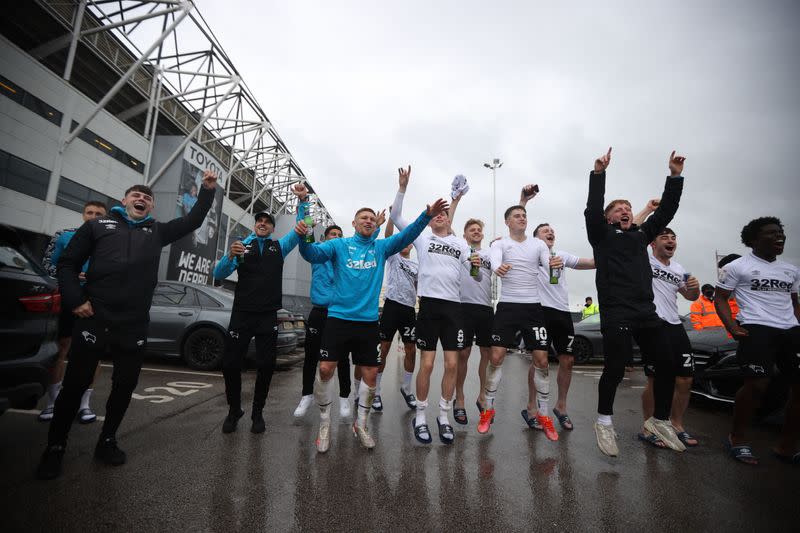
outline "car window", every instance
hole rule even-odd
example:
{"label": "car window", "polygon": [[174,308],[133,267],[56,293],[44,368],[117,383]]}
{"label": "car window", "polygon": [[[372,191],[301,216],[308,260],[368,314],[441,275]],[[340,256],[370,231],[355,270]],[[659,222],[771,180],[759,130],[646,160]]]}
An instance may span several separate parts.
{"label": "car window", "polygon": [[21,253],[10,245],[4,244],[0,244],[0,269],[8,270],[30,274],[39,274],[30,261]]}
{"label": "car window", "polygon": [[580,322],[583,324],[589,325],[594,324],[599,324],[600,322],[600,315],[598,314],[594,314],[587,317]]}
{"label": "car window", "polygon": [[191,307],[196,307],[197,303],[194,289],[185,286],[168,284],[159,284],[156,289],[153,296],[153,305]]}
{"label": "car window", "polygon": [[209,308],[218,308],[223,306],[211,297],[209,296],[201,290],[198,290],[197,293],[198,298],[200,307]]}

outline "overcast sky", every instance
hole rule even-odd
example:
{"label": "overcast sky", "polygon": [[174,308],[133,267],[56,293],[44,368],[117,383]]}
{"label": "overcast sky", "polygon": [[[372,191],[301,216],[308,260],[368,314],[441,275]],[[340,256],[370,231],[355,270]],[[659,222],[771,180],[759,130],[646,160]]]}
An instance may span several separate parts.
{"label": "overcast sky", "polygon": [[[605,198],[629,198],[637,212],[649,198],[660,196],[672,148],[686,155],[684,198],[672,225],[680,240],[676,259],[703,282],[714,281],[714,251],[744,253],[738,237],[742,226],[755,216],[776,215],[784,221],[788,237],[784,260],[800,264],[800,230],[798,168],[800,145],[800,4],[791,1],[569,2],[569,6],[550,7],[541,2],[408,2],[392,5],[382,2],[266,2],[250,0],[198,1],[201,12],[337,222],[350,234],[352,215],[359,206],[387,207],[395,196],[398,165],[413,165],[405,212],[410,215],[435,198],[446,195],[453,175],[464,173],[472,188],[461,204],[454,226],[458,235],[467,217],[483,218],[491,232],[491,178],[483,163],[497,156],[504,164],[497,174],[497,229],[504,233],[502,210],[516,202],[523,183],[539,183],[541,191],[529,210],[529,229],[546,220],[556,228],[557,246],[582,256],[590,256],[582,215],[592,160],[611,145],[614,149]],[[569,272],[572,306],[595,293],[593,272]]]}

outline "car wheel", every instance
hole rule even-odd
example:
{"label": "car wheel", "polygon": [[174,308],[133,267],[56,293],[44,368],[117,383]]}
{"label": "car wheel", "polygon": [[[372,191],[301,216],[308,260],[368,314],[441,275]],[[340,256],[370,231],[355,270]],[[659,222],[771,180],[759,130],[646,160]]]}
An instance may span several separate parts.
{"label": "car wheel", "polygon": [[199,328],[191,333],[186,339],[183,345],[182,356],[190,368],[198,370],[214,370],[220,368],[225,348],[225,340],[224,336],[220,331],[210,328]]}
{"label": "car wheel", "polygon": [[590,341],[584,337],[579,336],[575,336],[572,343],[572,352],[576,363],[583,363],[588,361],[593,356],[593,350]]}

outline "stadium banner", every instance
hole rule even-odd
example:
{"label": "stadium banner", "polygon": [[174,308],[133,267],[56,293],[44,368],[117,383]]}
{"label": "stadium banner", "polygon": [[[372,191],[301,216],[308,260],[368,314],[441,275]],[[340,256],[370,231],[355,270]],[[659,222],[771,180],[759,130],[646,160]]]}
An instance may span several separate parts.
{"label": "stadium banner", "polygon": [[205,285],[212,285],[212,272],[214,264],[226,181],[226,169],[211,155],[195,143],[189,143],[184,150],[180,177],[178,181],[178,196],[175,217],[185,216],[197,202],[197,196],[202,185],[203,172],[207,169],[216,172],[218,177],[213,204],[202,225],[195,231],[172,244],[170,250],[166,279]]}

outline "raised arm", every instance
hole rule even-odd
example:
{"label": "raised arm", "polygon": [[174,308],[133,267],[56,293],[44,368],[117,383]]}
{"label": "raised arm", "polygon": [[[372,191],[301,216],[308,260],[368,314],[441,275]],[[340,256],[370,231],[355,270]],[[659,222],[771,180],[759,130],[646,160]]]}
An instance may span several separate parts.
{"label": "raised arm", "polygon": [[524,186],[521,190],[520,195],[519,205],[525,207],[527,203],[535,197],[539,193],[539,188],[537,184],[529,184]]}
{"label": "raised arm", "polygon": [[669,163],[670,175],[666,180],[665,187],[659,205],[655,211],[640,227],[650,243],[668,225],[673,218],[678,208],[683,186],[684,179],[681,174],[684,166],[685,156],[676,156],[674,150],[670,156]]}
{"label": "raised arm", "polygon": [[658,207],[660,203],[660,199],[651,199],[641,211],[637,214],[635,216],[632,223],[641,226],[651,213],[653,213]]}
{"label": "raised arm", "polygon": [[160,224],[159,232],[162,246],[172,243],[200,227],[208,212],[213,202],[217,178],[216,173],[207,170],[204,172],[202,185],[196,203],[189,213],[185,216]]}
{"label": "raised arm", "polygon": [[[335,243],[341,239],[335,239],[319,243],[306,243],[304,239],[299,239],[299,250],[302,257],[310,263],[325,263],[335,257]],[[299,235],[305,235],[305,224],[300,220],[295,227],[295,232]]]}
{"label": "raised arm", "polygon": [[593,245],[601,241],[605,236],[607,223],[604,212],[604,208],[605,182],[606,176],[605,172],[611,161],[611,154],[612,148],[609,147],[608,152],[604,155],[596,159],[594,163],[594,169],[590,174],[589,187],[589,191],[586,208],[584,212],[587,234],[589,242]]}
{"label": "raised arm", "polygon": [[447,202],[443,199],[438,199],[432,204],[428,205],[426,211],[422,212],[412,224],[405,227],[399,234],[393,235],[381,241],[383,251],[385,257],[398,253],[404,248],[410,244],[420,235],[432,218],[447,210],[448,206]]}
{"label": "raised arm", "polygon": [[463,196],[463,192],[461,192],[453,199],[448,210],[448,217],[450,224],[450,233],[455,233],[452,229],[452,223],[453,223],[458,204]]}
{"label": "raised arm", "polygon": [[390,218],[398,229],[402,231],[409,224],[402,216],[404,196],[409,181],[411,170],[410,164],[407,169],[400,168],[398,169],[399,177],[398,181],[399,183],[398,191],[393,204],[390,209]]}
{"label": "raised arm", "polygon": [[[384,233],[385,238],[391,237],[394,233],[394,226],[393,222],[391,218],[391,207],[390,210],[390,216],[388,220],[387,219],[385,234]],[[380,231],[376,228],[376,232]]]}

